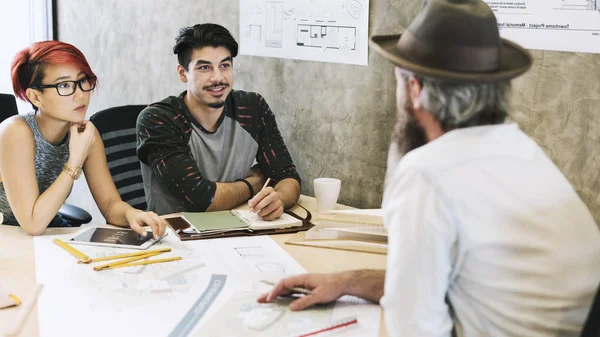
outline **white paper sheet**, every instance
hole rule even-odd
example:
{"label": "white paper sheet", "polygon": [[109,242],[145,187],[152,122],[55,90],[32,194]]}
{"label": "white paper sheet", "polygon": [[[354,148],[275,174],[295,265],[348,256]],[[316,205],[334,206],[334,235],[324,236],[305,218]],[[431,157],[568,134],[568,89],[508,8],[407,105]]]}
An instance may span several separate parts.
{"label": "white paper sheet", "polygon": [[[257,294],[268,291],[271,287],[261,283],[260,279],[277,280],[284,276],[306,272],[297,262],[269,237],[265,236],[180,242],[172,232],[152,248],[171,247],[173,251],[156,256],[152,259],[174,256],[183,256],[180,261],[95,272],[92,268],[96,264],[78,264],[76,259],[52,242],[55,237],[66,241],[72,234],[34,237],[36,275],[38,283],[43,283],[45,287],[38,301],[40,336],[145,336],[186,336],[193,331],[201,334],[203,325],[220,309],[239,293],[248,292]],[[368,332],[367,336],[376,336],[379,325],[379,307],[372,304],[362,304],[349,311],[341,304],[340,315],[360,314],[360,328]],[[92,258],[136,251],[124,249],[79,245],[75,247]],[[214,291],[217,284],[219,289]]]}
{"label": "white paper sheet", "polygon": [[262,56],[338,63],[362,65],[368,65],[368,34],[369,0],[240,0],[240,40],[241,44],[240,53],[246,55]]}
{"label": "white paper sheet", "polygon": [[[256,303],[256,299],[259,294],[255,292],[241,291],[232,295],[213,315],[202,322],[191,336],[196,337],[229,337],[234,336],[257,337],[281,337],[302,335],[309,332],[328,328],[340,321],[354,318],[358,318],[358,323],[348,328],[336,330],[334,336],[354,336],[375,337],[379,335],[380,310],[379,306],[356,298],[348,296],[328,305],[317,306],[301,311],[289,311],[288,306],[292,299],[279,299],[269,304],[262,304]],[[319,334],[319,336],[328,334]]]}
{"label": "white paper sheet", "polygon": [[600,53],[600,0],[509,0],[505,1],[493,0],[485,0],[494,11],[498,20],[501,36],[516,42],[529,49]]}
{"label": "white paper sheet", "polygon": [[[34,239],[37,281],[46,285],[39,300],[40,336],[133,336],[167,336],[206,288],[212,274],[228,274],[227,287],[223,290],[222,295],[242,289],[256,291],[258,282],[252,281],[264,278],[277,279],[288,274],[303,273],[304,269],[280,247],[267,236],[181,242],[172,233],[152,248],[171,247],[172,251],[152,258],[161,258],[173,256],[182,256],[183,260],[143,266],[108,270],[96,272],[92,270],[93,265],[77,264],[77,260],[51,241],[57,237],[65,240],[70,236],[41,236]],[[75,247],[91,257],[97,257],[133,251],[124,249],[80,245]],[[258,290],[267,291],[262,284]]]}

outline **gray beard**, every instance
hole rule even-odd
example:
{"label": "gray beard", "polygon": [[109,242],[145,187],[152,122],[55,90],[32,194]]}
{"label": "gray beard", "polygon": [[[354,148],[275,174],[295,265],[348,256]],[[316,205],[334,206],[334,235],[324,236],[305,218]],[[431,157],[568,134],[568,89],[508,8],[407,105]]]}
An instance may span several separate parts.
{"label": "gray beard", "polygon": [[403,135],[404,141],[403,152],[407,153],[424,145],[428,142],[423,128],[415,118],[411,114],[405,124]]}
{"label": "gray beard", "polygon": [[398,115],[394,126],[393,141],[396,142],[398,151],[401,156],[409,152],[426,144],[427,140],[424,128],[419,123],[414,116],[414,112],[412,106],[412,99],[411,101],[408,91],[405,97],[407,98],[403,108],[404,112],[400,117]]}

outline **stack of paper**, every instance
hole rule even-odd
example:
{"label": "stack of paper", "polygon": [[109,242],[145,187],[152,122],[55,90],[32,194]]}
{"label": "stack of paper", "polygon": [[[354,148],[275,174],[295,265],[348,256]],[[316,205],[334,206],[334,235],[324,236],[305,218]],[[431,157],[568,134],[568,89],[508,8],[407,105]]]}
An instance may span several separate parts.
{"label": "stack of paper", "polygon": [[319,215],[319,218],[315,221],[317,225],[313,228],[305,233],[299,233],[291,237],[286,243],[291,244],[346,250],[359,251],[382,254],[387,254],[387,231],[383,224],[381,209],[363,209],[361,210],[339,210],[335,211],[330,215]]}

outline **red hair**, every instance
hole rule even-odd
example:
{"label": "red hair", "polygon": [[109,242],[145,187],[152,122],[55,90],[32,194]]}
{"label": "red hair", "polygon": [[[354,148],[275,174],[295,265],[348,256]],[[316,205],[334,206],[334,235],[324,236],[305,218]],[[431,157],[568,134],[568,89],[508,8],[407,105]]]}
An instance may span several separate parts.
{"label": "red hair", "polygon": [[83,73],[95,84],[96,78],[85,57],[81,51],[72,45],[61,41],[44,41],[37,42],[17,53],[14,58],[11,65],[11,75],[14,92],[16,96],[25,101],[29,101],[26,95],[26,89],[34,85],[40,85],[44,75],[44,70],[48,65],[73,64],[80,68]]}

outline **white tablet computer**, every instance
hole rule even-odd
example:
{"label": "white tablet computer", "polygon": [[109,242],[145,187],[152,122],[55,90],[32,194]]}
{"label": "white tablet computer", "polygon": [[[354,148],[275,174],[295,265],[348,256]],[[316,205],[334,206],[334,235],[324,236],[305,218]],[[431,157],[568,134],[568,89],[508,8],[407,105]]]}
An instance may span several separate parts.
{"label": "white tablet computer", "polygon": [[131,229],[127,228],[97,227],[92,227],[88,229],[80,232],[67,241],[72,244],[93,245],[123,248],[138,249],[146,249],[156,242],[153,238],[151,230],[149,231],[147,236],[143,237]]}

